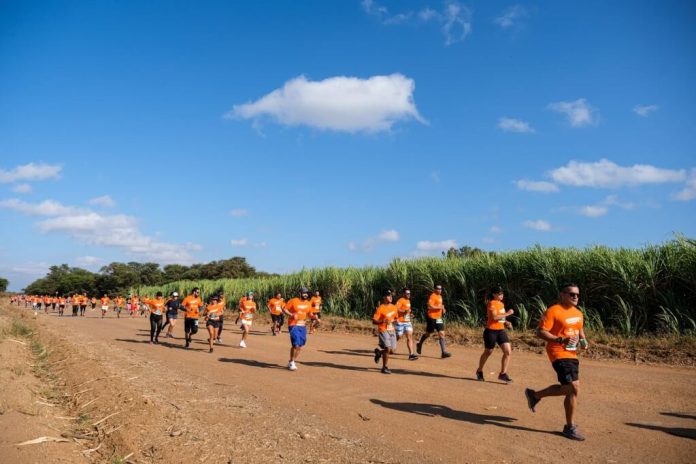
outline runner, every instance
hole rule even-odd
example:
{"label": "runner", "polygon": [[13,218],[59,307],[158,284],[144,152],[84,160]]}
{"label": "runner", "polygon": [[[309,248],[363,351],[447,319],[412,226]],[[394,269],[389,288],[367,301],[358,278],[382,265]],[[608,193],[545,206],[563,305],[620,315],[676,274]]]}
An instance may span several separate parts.
{"label": "runner", "polygon": [[104,318],[109,307],[110,299],[107,294],[105,294],[100,298],[101,310],[101,315],[102,319]]}
{"label": "runner", "polygon": [[72,313],[72,317],[77,317],[78,315],[80,296],[74,293],[71,297]]}
{"label": "runner", "polygon": [[267,306],[271,315],[271,328],[273,336],[275,336],[281,332],[281,328],[284,322],[283,308],[285,305],[285,303],[280,292],[277,292],[274,298],[272,298],[268,301]]}
{"label": "runner", "polygon": [[243,348],[247,348],[246,340],[253,324],[254,315],[257,310],[257,305],[254,300],[254,292],[248,291],[245,298],[241,300],[239,309],[240,313],[238,319],[241,319],[242,337],[239,346]]}
{"label": "runner", "polygon": [[155,299],[150,299],[146,297],[143,298],[143,303],[149,307],[150,313],[150,344],[159,344],[158,338],[162,329],[162,318],[165,308],[166,301],[164,300],[162,292],[157,292]]}
{"label": "runner", "polygon": [[186,297],[181,304],[182,308],[179,308],[185,312],[184,328],[185,330],[185,341],[186,339],[185,347],[189,349],[192,338],[198,331],[199,318],[200,314],[200,309],[203,305],[203,301],[200,297],[200,292],[197,287],[193,289],[192,294]]}
{"label": "runner", "polygon": [[206,307],[205,315],[206,327],[209,333],[209,353],[213,353],[213,345],[218,336],[218,331],[220,324],[220,318],[224,310],[224,306],[217,295],[213,295],[210,302]]}
{"label": "runner", "polygon": [[61,318],[64,314],[65,307],[67,301],[65,297],[61,295],[58,299],[58,309],[59,315]]}
{"label": "runner", "polygon": [[148,295],[146,295],[142,297],[143,298],[138,297],[140,302],[139,307],[139,314],[141,317],[145,316],[149,308],[145,301],[150,299]]}
{"label": "runner", "polygon": [[115,300],[115,310],[117,314],[117,318],[120,318],[120,315],[123,308],[124,302],[124,298],[119,295],[118,295]]}
{"label": "runner", "polygon": [[503,353],[501,364],[501,370],[498,376],[498,380],[508,383],[512,383],[512,379],[507,375],[507,370],[511,353],[511,344],[505,328],[512,328],[511,323],[505,319],[515,313],[512,309],[506,311],[503,303],[504,293],[501,286],[497,286],[492,288],[487,296],[487,325],[483,332],[484,350],[481,355],[478,368],[476,372],[477,380],[484,381],[483,367],[495,348],[496,344],[500,347]]}
{"label": "runner", "polygon": [[221,334],[223,330],[224,322],[224,311],[226,307],[226,300],[224,295],[224,291],[220,290],[218,293],[218,299],[223,308],[223,310],[219,317],[219,328],[217,334],[216,343],[222,344]]}
{"label": "runner", "polygon": [[50,306],[52,302],[52,298],[50,296],[46,295],[43,297],[43,301],[44,309],[45,314],[48,314],[49,310],[49,306]]}
{"label": "runner", "polygon": [[321,322],[322,298],[319,290],[315,290],[314,295],[310,300],[310,303],[312,307],[312,312],[313,316],[310,328],[310,334],[314,334],[319,327]]}
{"label": "runner", "polygon": [[51,299],[52,312],[55,312],[56,308],[56,306],[58,303],[58,294],[56,293]]}
{"label": "runner", "polygon": [[577,358],[578,344],[583,349],[587,349],[588,345],[583,328],[583,313],[576,308],[579,300],[579,287],[573,283],[562,285],[560,292],[560,302],[548,308],[540,322],[536,335],[547,342],[546,347],[547,354],[557,375],[559,383],[538,391],[528,388],[524,389],[529,409],[535,413],[535,407],[542,398],[552,396],[565,396],[564,405],[566,420],[566,424],[563,429],[563,435],[570,439],[581,441],[585,440],[584,436],[578,432],[574,419],[580,383],[579,378],[579,362]]}
{"label": "runner", "polygon": [[134,318],[139,309],[139,297],[135,295],[134,295],[130,297],[130,314],[131,318]]}
{"label": "runner", "polygon": [[396,333],[397,341],[401,339],[405,334],[409,355],[408,360],[412,361],[418,359],[418,357],[414,352],[413,328],[411,320],[412,316],[411,303],[411,293],[409,288],[402,288],[402,297],[397,301],[396,306],[398,313],[398,318],[396,324]]}
{"label": "runner", "polygon": [[90,301],[91,305],[91,309],[95,311],[96,305],[98,301],[96,297],[92,297]]}
{"label": "runner", "polygon": [[306,319],[312,316],[311,309],[311,305],[309,301],[309,290],[303,287],[299,290],[300,297],[291,298],[283,309],[283,313],[288,316],[288,324],[291,343],[290,358],[288,365],[288,369],[292,371],[297,370],[296,362],[298,358],[302,348],[306,343]]}
{"label": "runner", "polygon": [[79,297],[80,311],[80,315],[81,317],[85,317],[85,313],[87,305],[89,300],[86,292],[83,292],[83,295]]}
{"label": "runner", "polygon": [[373,324],[378,327],[379,335],[379,345],[381,349],[375,347],[374,354],[375,352],[374,360],[376,364],[382,358],[382,367],[381,372],[384,374],[391,374],[391,370],[388,367],[389,356],[396,347],[397,340],[394,325],[399,313],[396,306],[392,304],[393,298],[392,291],[387,289],[382,292],[383,297],[382,302],[373,315]]}
{"label": "runner", "polygon": [[452,354],[446,351],[445,342],[444,321],[443,317],[446,312],[446,309],[443,304],[442,293],[442,286],[438,284],[435,287],[434,291],[430,296],[428,301],[426,333],[423,334],[416,346],[416,350],[419,355],[422,353],[422,347],[424,342],[430,337],[433,332],[437,331],[438,335],[442,358],[450,358]]}
{"label": "runner", "polygon": [[170,299],[167,302],[165,306],[166,308],[166,321],[162,328],[163,329],[169,324],[165,338],[173,338],[173,330],[178,319],[178,314],[181,304],[178,298],[179,297],[178,292],[172,292]]}

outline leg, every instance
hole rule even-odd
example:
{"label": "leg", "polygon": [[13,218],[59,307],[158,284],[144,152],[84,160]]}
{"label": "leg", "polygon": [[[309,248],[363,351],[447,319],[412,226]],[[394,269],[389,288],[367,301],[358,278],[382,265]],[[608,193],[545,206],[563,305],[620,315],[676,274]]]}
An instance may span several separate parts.
{"label": "leg", "polygon": [[155,342],[158,343],[159,343],[158,339],[163,328],[162,321],[162,317],[160,314],[157,319],[157,324],[155,336]]}
{"label": "leg", "polygon": [[213,353],[213,345],[215,337],[216,336],[214,327],[212,325],[208,325],[207,327],[209,334],[209,340],[208,338],[209,346],[209,352]]}
{"label": "leg", "polygon": [[150,317],[150,343],[154,343],[154,337],[156,329],[156,320],[153,314]]}
{"label": "leg", "polygon": [[501,369],[500,374],[504,374],[507,373],[507,370],[509,363],[511,352],[511,344],[509,343],[502,343],[501,347],[503,354],[501,362]]}
{"label": "leg", "polygon": [[577,399],[579,391],[579,380],[577,380],[568,385],[572,388],[570,388],[570,393],[566,395],[564,402],[564,406],[566,418],[566,424],[570,426],[574,425],[574,416],[577,405]]}
{"label": "leg", "polygon": [[483,369],[485,364],[487,360],[493,352],[493,349],[491,349],[485,348],[483,352],[480,357],[479,364],[477,371],[478,372],[483,372]]}

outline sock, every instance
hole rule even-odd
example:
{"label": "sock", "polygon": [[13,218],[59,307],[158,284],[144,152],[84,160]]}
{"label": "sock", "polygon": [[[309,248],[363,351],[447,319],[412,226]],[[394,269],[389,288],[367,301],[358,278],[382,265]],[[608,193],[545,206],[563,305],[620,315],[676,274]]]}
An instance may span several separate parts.
{"label": "sock", "polygon": [[445,338],[440,336],[439,341],[442,353],[444,353],[446,352],[445,345]]}

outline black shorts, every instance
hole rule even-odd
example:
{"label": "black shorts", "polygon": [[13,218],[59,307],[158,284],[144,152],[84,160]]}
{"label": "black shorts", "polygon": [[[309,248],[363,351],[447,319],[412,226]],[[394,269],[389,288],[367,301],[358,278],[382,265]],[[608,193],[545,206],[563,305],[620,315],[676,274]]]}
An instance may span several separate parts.
{"label": "black shorts", "polygon": [[279,326],[282,326],[284,322],[284,315],[282,314],[277,315],[273,314],[271,314],[271,318],[273,323],[278,323]]}
{"label": "black shorts", "polygon": [[178,319],[178,312],[167,312],[166,315],[167,320],[176,319]]}
{"label": "black shorts", "polygon": [[197,323],[198,319],[196,318],[185,318],[184,326],[185,330],[186,333],[191,332],[195,333],[196,332],[198,327],[196,323]]}
{"label": "black shorts", "polygon": [[436,331],[441,332],[439,331],[444,331],[445,326],[444,325],[444,320],[442,319],[435,319],[428,317],[426,317],[426,332],[428,333],[432,333]]}
{"label": "black shorts", "polygon": [[221,324],[221,321],[219,320],[208,320],[206,323],[206,327],[212,327],[216,329],[219,329]]}
{"label": "black shorts", "polygon": [[558,359],[551,364],[557,375],[558,380],[561,385],[566,385],[578,380],[579,380],[579,359]]}
{"label": "black shorts", "polygon": [[496,330],[486,328],[483,333],[484,345],[486,349],[495,349],[496,344],[500,346],[505,343],[510,343],[508,336],[505,330],[502,329]]}

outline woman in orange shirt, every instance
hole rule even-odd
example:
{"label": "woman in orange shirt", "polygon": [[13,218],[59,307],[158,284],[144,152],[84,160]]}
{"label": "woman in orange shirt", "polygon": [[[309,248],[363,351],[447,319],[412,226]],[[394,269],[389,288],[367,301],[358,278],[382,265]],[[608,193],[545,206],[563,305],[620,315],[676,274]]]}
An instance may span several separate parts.
{"label": "woman in orange shirt", "polygon": [[253,301],[255,295],[251,292],[247,292],[247,297],[240,302],[239,311],[240,309],[239,319],[241,319],[242,338],[239,344],[240,348],[247,348],[246,340],[253,323],[254,314],[257,310],[257,306],[255,301]]}
{"label": "woman in orange shirt", "polygon": [[496,344],[501,347],[503,354],[501,364],[501,370],[498,376],[498,380],[508,383],[512,382],[507,372],[511,351],[511,345],[505,328],[512,328],[511,323],[505,319],[515,313],[513,309],[505,310],[503,302],[504,294],[502,287],[498,285],[492,288],[487,296],[487,325],[483,332],[484,350],[481,355],[478,368],[476,372],[477,380],[484,381],[483,367],[495,348]]}
{"label": "woman in orange shirt", "polygon": [[213,353],[213,345],[217,338],[220,325],[220,318],[223,316],[224,306],[220,301],[218,295],[212,295],[210,302],[206,307],[206,314],[205,319],[206,323],[206,327],[209,333],[209,353]]}

